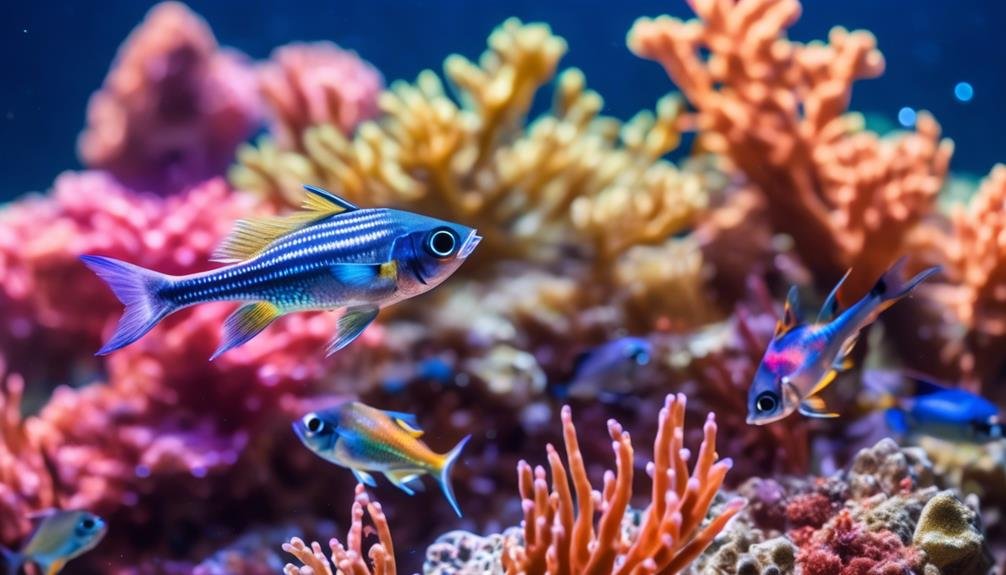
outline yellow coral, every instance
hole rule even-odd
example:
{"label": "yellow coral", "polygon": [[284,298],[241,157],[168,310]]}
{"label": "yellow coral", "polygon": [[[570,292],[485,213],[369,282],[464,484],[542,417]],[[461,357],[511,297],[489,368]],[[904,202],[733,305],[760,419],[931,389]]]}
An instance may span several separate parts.
{"label": "yellow coral", "polygon": [[661,157],[679,145],[679,102],[669,97],[659,102],[656,114],[642,113],[626,124],[599,115],[604,100],[587,87],[582,73],[572,68],[558,77],[552,110],[526,126],[526,118],[537,91],[553,78],[567,44],[542,24],[525,24],[510,18],[490,35],[487,49],[477,64],[455,54],[445,61],[445,74],[458,96],[450,98],[439,78],[431,71],[422,71],[415,83],[396,82],[380,97],[381,119],[363,124],[351,139],[330,124],[317,125],[303,132],[302,153],[279,149],[267,139],[242,149],[230,179],[237,186],[289,204],[302,183],[318,184],[365,205],[401,205],[417,211],[478,227],[485,238],[479,254],[491,254],[494,258],[548,256],[548,246],[572,246],[589,250],[594,267],[607,269],[615,258],[636,244],[661,244],[671,235],[690,225],[706,204],[706,193],[699,175],[680,171]]}

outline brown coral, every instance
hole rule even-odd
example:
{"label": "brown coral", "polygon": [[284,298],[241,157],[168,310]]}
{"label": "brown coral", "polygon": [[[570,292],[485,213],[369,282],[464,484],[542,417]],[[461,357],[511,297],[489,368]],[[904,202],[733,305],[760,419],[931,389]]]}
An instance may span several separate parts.
{"label": "brown coral", "polygon": [[[309,546],[296,536],[283,546],[283,550],[295,556],[304,565],[300,567],[288,563],[284,568],[286,575],[311,575],[332,574],[335,567],[335,575],[395,575],[397,571],[389,526],[380,504],[371,500],[364,487],[361,483],[356,489],[356,494],[352,509],[351,525],[347,535],[345,545],[334,537],[330,541],[331,559],[325,557],[319,543],[314,542]],[[365,555],[362,548],[365,534],[363,525],[364,509],[370,517],[379,541],[371,546]]]}
{"label": "brown coral", "polygon": [[[659,417],[659,425],[654,444],[654,461],[646,467],[652,481],[652,498],[638,531],[628,539],[622,532],[632,490],[633,450],[629,436],[616,421],[609,419],[608,428],[616,458],[617,472],[606,472],[602,493],[594,492],[589,482],[569,407],[562,410],[563,435],[568,461],[568,470],[552,445],[547,446],[552,481],[550,490],[543,467],[534,468],[522,461],[518,468],[524,516],[522,542],[511,540],[505,543],[502,561],[508,574],[579,573],[675,573],[683,569],[711,543],[712,539],[743,506],[743,500],[734,500],[722,507],[719,513],[703,525],[710,507],[731,464],[730,460],[715,461],[716,424],[711,413],[704,427],[705,436],[691,474],[687,468],[687,451],[683,447],[685,396],[667,396]],[[595,526],[594,519],[595,508],[602,514]],[[572,478],[573,490],[568,487]]]}
{"label": "brown coral", "polygon": [[728,158],[754,182],[768,201],[773,227],[793,237],[798,254],[813,272],[819,287],[828,288],[850,267],[855,270],[846,286],[852,294],[863,292],[901,252],[906,235],[932,207],[947,169],[952,145],[939,139],[939,127],[929,115],[920,113],[915,132],[888,142],[862,130],[862,118],[845,113],[854,80],[879,76],[885,64],[870,33],[832,29],[828,44],[800,45],[784,38],[785,30],[799,17],[800,5],[796,0],[693,0],[689,3],[699,18],[686,22],[668,17],[638,20],[628,37],[629,47],[638,55],[660,62],[694,108],[703,147]]}

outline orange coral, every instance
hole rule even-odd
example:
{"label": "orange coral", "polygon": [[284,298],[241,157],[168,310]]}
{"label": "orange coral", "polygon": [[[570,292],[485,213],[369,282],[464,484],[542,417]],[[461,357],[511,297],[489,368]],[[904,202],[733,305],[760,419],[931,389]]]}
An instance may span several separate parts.
{"label": "orange coral", "polygon": [[984,181],[966,209],[960,209],[952,215],[954,233],[947,247],[947,255],[952,273],[961,285],[952,303],[956,315],[966,327],[964,346],[966,350],[961,362],[961,370],[966,379],[977,380],[986,377],[994,377],[1003,362],[1002,351],[1006,345],[1006,164],[995,167]]}
{"label": "orange coral", "polygon": [[629,46],[637,55],[658,61],[694,107],[702,148],[724,155],[753,181],[768,200],[774,228],[792,236],[799,254],[822,287],[829,287],[850,267],[855,270],[846,287],[853,293],[861,293],[898,255],[908,232],[930,211],[945,174],[952,149],[950,141],[939,141],[939,126],[929,114],[919,114],[916,131],[889,142],[862,130],[862,118],[845,113],[854,80],[879,76],[885,63],[870,33],[834,28],[827,43],[799,44],[785,39],[785,31],[799,16],[801,8],[797,0],[689,0],[699,19],[684,22],[670,17],[638,20],[628,35]]}
{"label": "orange coral", "polygon": [[[319,543],[314,542],[309,546],[299,538],[295,537],[282,546],[283,550],[295,556],[304,565],[300,567],[288,563],[284,568],[286,575],[310,575],[333,574],[332,567],[335,566],[335,575],[395,575],[397,571],[392,540],[387,520],[382,510],[380,503],[371,501],[363,485],[359,484],[356,489],[356,494],[352,509],[351,527],[348,532],[346,546],[335,538],[330,539],[331,559],[325,557]],[[364,509],[368,513],[376,531],[379,542],[371,546],[366,556],[370,558],[370,567],[362,550]]]}
{"label": "orange coral", "polygon": [[[687,470],[688,451],[683,447],[685,395],[668,395],[659,417],[659,425],[654,444],[654,461],[646,467],[652,481],[652,501],[635,535],[627,538],[622,532],[632,491],[633,471],[633,450],[629,435],[616,421],[609,420],[608,427],[616,457],[616,472],[606,472],[602,494],[593,491],[588,478],[569,407],[562,409],[562,424],[568,462],[568,471],[553,446],[547,446],[552,483],[550,492],[544,467],[533,469],[523,460],[518,466],[519,484],[524,515],[522,544],[510,539],[505,544],[502,562],[507,574],[600,574],[675,573],[687,567],[711,542],[713,538],[743,506],[743,500],[733,500],[722,507],[720,513],[703,526],[703,522],[732,462],[728,459],[717,461],[715,442],[717,429],[713,414],[709,414],[704,429],[704,437],[692,473]],[[601,512],[600,520],[594,524],[594,509]],[[568,481],[571,476],[573,485],[571,492]]]}

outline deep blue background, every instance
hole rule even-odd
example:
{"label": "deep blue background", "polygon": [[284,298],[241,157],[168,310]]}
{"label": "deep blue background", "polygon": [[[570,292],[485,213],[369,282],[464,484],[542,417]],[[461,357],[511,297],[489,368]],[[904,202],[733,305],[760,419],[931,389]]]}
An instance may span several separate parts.
{"label": "deep blue background", "polygon": [[[658,65],[634,57],[625,46],[625,34],[638,16],[662,14],[691,15],[682,0],[548,2],[541,0],[522,0],[507,2],[469,1],[370,0],[351,3],[343,0],[217,2],[202,0],[188,3],[208,20],[222,44],[236,47],[256,58],[265,58],[275,46],[295,40],[330,39],[363,55],[381,70],[387,79],[412,78],[424,67],[439,69],[443,58],[454,51],[474,59],[483,49],[488,32],[508,16],[549,23],[571,46],[563,65],[584,69],[590,85],[606,98],[606,113],[625,118],[652,103],[672,87]],[[831,25],[869,29],[876,35],[887,60],[887,72],[881,79],[861,82],[854,91],[854,108],[894,119],[901,106],[931,109],[957,144],[953,169],[982,174],[998,161],[1006,161],[1006,46],[1002,24],[1006,19],[1006,3],[995,0],[922,1],[918,0],[814,0],[805,3],[803,16],[790,34],[796,40],[824,39]],[[89,0],[76,2],[5,2],[0,12],[0,199],[47,187],[58,172],[78,166],[74,142],[83,125],[87,96],[101,84],[118,46],[154,2]],[[963,79],[974,85],[975,99],[964,105],[953,98],[953,85]]]}

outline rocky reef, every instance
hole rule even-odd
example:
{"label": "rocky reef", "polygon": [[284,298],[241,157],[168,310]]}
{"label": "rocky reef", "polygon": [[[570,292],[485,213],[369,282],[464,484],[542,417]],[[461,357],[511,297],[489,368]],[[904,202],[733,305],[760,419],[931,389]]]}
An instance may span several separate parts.
{"label": "rocky reef", "polygon": [[[967,203],[939,204],[953,150],[934,117],[922,113],[913,131],[880,136],[847,108],[855,81],[882,76],[884,61],[870,33],[835,28],[825,42],[797,43],[786,36],[802,9],[796,0],[691,0],[696,19],[643,18],[627,33],[630,50],[663,66],[678,93],[653,94],[654,106],[625,121],[603,115],[604,101],[580,70],[561,65],[568,44],[545,24],[507,20],[490,33],[484,54],[450,55],[442,70],[388,83],[359,55],[328,42],[280,46],[262,63],[218,45],[208,24],[181,3],[158,4],[126,41],[101,88],[92,98],[78,146],[84,170],[61,173],[45,194],[17,199],[0,210],[0,543],[15,548],[32,532],[31,515],[48,508],[88,508],[113,525],[102,545],[73,562],[74,573],[287,574],[518,573],[979,574],[1006,568],[1006,457],[1002,443],[967,447],[937,442],[899,446],[859,395],[861,372],[854,368],[827,392],[838,420],[789,419],[760,427],[746,424],[747,390],[775,326],[788,283],[816,303],[851,268],[839,300],[853,302],[901,254],[912,272],[939,263],[946,271],[883,315],[883,325],[861,341],[856,362],[925,372],[997,401],[1006,401],[1006,166],[995,167]],[[292,314],[244,346],[208,363],[230,308],[217,304],[182,310],[133,345],[102,359],[92,355],[114,326],[121,307],[77,256],[96,252],[174,275],[209,270],[212,251],[236,219],[286,213],[300,201],[302,184],[319,185],[359,205],[400,207],[476,227],[485,239],[458,274],[431,293],[387,310],[349,349],[323,357],[339,318],[333,313]],[[303,450],[288,425],[305,412],[354,398],[390,410],[416,412],[432,448],[439,451],[472,434],[454,480],[463,520],[432,492],[410,498],[385,486],[364,491],[347,472]],[[580,354],[629,334],[647,341],[652,357],[628,376],[567,397]],[[539,114],[531,103],[548,90],[552,105]],[[338,533],[328,546],[306,543]]]}

